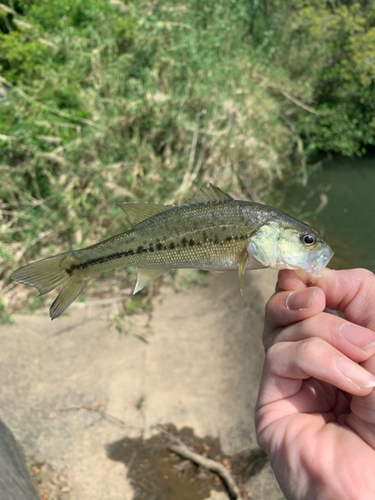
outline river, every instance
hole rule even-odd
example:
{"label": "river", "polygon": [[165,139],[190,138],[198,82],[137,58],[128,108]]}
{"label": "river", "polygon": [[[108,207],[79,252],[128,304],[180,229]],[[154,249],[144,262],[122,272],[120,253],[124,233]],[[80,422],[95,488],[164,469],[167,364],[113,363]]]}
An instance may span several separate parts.
{"label": "river", "polygon": [[324,162],[323,167],[310,176],[306,187],[294,184],[289,185],[285,190],[285,201],[282,210],[306,222],[320,231],[335,253],[328,267],[339,269],[362,267],[375,271],[375,155],[360,158],[349,158],[336,155]]}

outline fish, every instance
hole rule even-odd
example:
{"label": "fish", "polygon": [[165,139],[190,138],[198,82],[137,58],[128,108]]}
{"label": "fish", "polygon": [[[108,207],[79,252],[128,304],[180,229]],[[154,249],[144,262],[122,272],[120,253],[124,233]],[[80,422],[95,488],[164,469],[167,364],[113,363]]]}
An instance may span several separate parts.
{"label": "fish", "polygon": [[280,211],[264,204],[248,201],[236,200],[216,186],[209,184],[200,189],[190,203],[181,205],[167,205],[152,203],[118,203],[132,225],[132,229],[80,250],[69,251],[28,264],[13,272],[10,277],[14,281],[37,288],[41,296],[58,287],[62,288],[50,308],[50,316],[52,320],[61,315],[86,287],[93,276],[104,271],[135,265],[138,269],[137,281],[134,290],[134,295],[154,279],[172,269],[185,268],[195,268],[214,271],[237,270],[239,275],[240,291],[242,296],[245,270],[268,268],[301,270],[319,277],[334,253],[318,231]]}

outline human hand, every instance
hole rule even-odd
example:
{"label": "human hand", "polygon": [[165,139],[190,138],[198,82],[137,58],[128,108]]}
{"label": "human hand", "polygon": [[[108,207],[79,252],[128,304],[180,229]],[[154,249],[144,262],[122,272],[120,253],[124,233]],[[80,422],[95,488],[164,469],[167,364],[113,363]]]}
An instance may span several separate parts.
{"label": "human hand", "polygon": [[[267,453],[279,484],[288,499],[316,499],[323,500],[342,499],[369,500],[375,498],[375,389],[375,277],[371,272],[363,270],[334,271],[326,269],[321,278],[317,279],[314,287],[309,287],[292,271],[281,271],[276,291],[267,304],[263,339],[266,355],[256,408],[255,419],[258,443]],[[324,312],[326,305],[329,309],[342,311],[346,319]]]}

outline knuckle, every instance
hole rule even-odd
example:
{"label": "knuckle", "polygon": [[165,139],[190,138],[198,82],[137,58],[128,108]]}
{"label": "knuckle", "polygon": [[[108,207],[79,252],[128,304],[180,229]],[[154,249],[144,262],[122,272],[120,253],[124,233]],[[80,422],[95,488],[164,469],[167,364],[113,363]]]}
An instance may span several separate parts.
{"label": "knuckle", "polygon": [[371,303],[375,297],[375,278],[374,274],[370,271],[366,269],[358,269],[358,276],[360,276],[360,283],[359,288],[355,296],[356,299],[363,300],[365,304]]}
{"label": "knuckle", "polygon": [[355,270],[358,275],[359,276],[365,281],[373,281],[375,277],[373,272],[367,269],[361,268],[359,268]]}
{"label": "knuckle", "polygon": [[360,271],[362,276],[361,282],[361,286],[360,287],[362,292],[366,295],[368,294],[372,296],[375,294],[375,277],[374,275],[371,271],[364,269]]}
{"label": "knuckle", "polygon": [[265,308],[265,312],[266,316],[270,316],[274,315],[275,310],[277,305],[277,293],[273,294],[266,304]]}
{"label": "knuckle", "polygon": [[355,275],[357,279],[359,286],[357,293],[359,295],[371,293],[375,293],[375,277],[373,273],[369,270],[365,269],[355,269]]}
{"label": "knuckle", "polygon": [[268,364],[272,364],[272,360],[277,356],[277,351],[279,350],[277,344],[274,344],[270,346],[266,352],[265,357],[265,362]]}
{"label": "knuckle", "polygon": [[262,338],[263,344],[266,351],[267,351],[275,344],[279,342],[277,336],[278,338],[278,334],[283,330],[279,328],[270,333],[268,332],[264,332]]}
{"label": "knuckle", "polygon": [[322,312],[306,320],[304,325],[306,334],[315,339],[322,342],[327,341],[331,344],[336,333],[333,333],[337,330],[336,325],[338,317],[328,313]]}
{"label": "knuckle", "polygon": [[320,353],[324,351],[325,342],[321,338],[315,337],[310,337],[299,342],[296,347],[296,356],[303,358],[310,358],[315,356]]}

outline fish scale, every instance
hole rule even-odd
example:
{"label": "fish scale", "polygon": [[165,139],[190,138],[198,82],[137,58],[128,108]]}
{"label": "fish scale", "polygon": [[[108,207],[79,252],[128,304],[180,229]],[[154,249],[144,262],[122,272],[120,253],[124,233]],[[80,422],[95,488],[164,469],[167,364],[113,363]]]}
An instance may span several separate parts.
{"label": "fish scale", "polygon": [[273,208],[262,204],[246,201],[235,200],[215,186],[209,185],[201,189],[191,204],[178,206],[142,203],[127,203],[119,204],[134,227],[128,231],[81,250],[66,252],[25,266],[12,273],[11,278],[15,281],[36,287],[42,295],[59,286],[63,287],[50,309],[51,319],[57,318],[85,288],[92,276],[106,270],[131,266],[138,266],[138,277],[134,294],[153,279],[171,269],[182,268],[197,268],[209,270],[238,270],[242,295],[244,270],[269,267],[279,269],[304,269],[316,276],[320,273],[331,257],[333,253],[319,233],[308,226]]}

